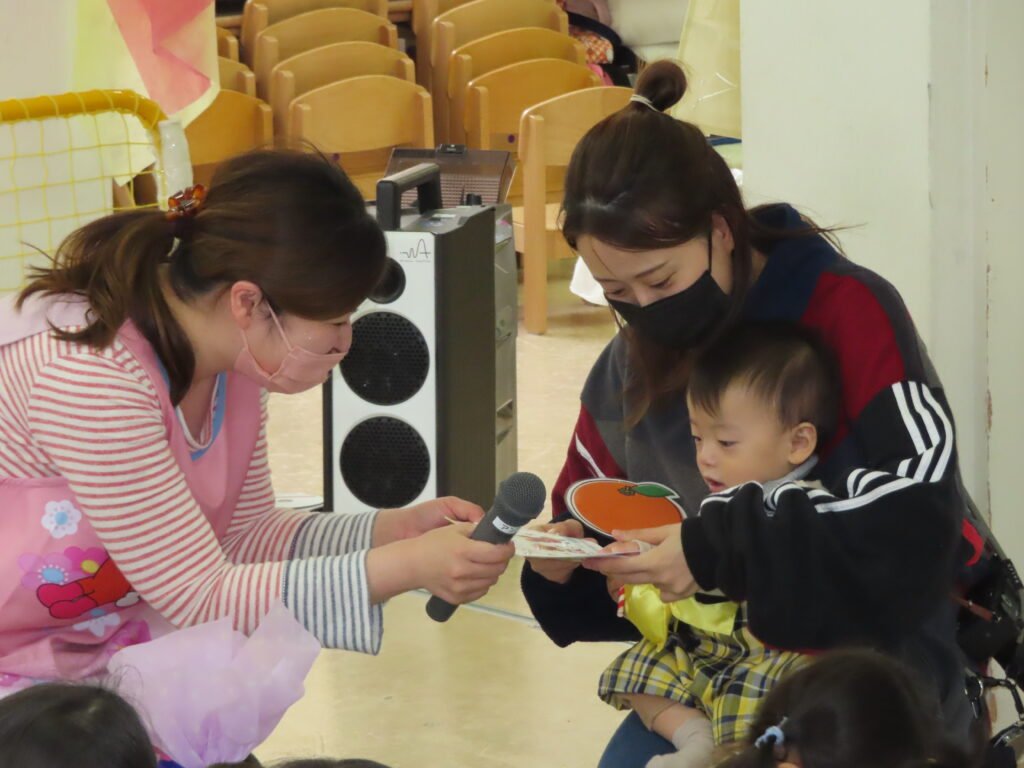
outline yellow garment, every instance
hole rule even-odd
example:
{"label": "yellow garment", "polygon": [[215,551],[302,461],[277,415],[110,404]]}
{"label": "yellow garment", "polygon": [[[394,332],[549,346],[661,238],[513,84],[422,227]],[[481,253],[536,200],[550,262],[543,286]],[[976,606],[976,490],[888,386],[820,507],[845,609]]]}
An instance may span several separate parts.
{"label": "yellow garment", "polygon": [[733,632],[739,606],[732,602],[709,604],[699,602],[693,597],[671,603],[664,602],[658,589],[651,584],[626,586],[625,613],[627,618],[639,629],[643,636],[659,650],[665,647],[673,618],[690,626],[708,633],[727,635]]}

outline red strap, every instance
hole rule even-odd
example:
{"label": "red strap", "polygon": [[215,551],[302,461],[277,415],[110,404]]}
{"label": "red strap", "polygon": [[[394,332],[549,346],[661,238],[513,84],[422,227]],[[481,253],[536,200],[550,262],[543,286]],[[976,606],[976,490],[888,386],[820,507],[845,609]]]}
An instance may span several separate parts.
{"label": "red strap", "polygon": [[966,562],[967,566],[973,566],[979,561],[984,551],[984,540],[978,531],[969,520],[964,519],[962,526],[962,536],[971,546],[973,550],[972,557]]}

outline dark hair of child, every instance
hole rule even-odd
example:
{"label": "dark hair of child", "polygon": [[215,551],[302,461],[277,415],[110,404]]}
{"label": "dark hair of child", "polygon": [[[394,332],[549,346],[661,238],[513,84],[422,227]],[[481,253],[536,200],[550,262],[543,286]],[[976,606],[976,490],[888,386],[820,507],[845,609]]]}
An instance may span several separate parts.
{"label": "dark hair of child", "polygon": [[826,654],[779,683],[764,700],[753,727],[750,742],[744,750],[720,764],[719,768],[770,768],[786,762],[804,768],[968,768],[967,758],[946,743],[937,700],[926,695],[916,679],[897,661],[871,650],[847,650]]}
{"label": "dark hair of child", "polygon": [[96,686],[57,684],[40,684],[0,699],[0,765],[21,768],[156,768],[157,762],[153,747],[139,716],[131,706],[115,693]]}
{"label": "dark hair of child", "polygon": [[837,365],[830,350],[812,331],[795,324],[778,322],[740,323],[728,330],[698,356],[691,371],[687,394],[691,403],[712,415],[717,413],[726,390],[735,384],[744,387],[777,413],[781,424],[788,429],[806,421],[817,429],[819,446],[834,433],[840,409],[841,383]]}

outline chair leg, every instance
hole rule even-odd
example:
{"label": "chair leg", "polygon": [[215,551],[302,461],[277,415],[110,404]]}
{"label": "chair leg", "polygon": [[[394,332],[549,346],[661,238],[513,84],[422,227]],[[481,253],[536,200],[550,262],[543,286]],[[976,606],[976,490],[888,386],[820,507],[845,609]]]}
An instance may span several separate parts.
{"label": "chair leg", "polygon": [[523,255],[524,289],[524,324],[527,332],[535,334],[544,334],[547,330],[547,254],[544,248],[527,246]]}

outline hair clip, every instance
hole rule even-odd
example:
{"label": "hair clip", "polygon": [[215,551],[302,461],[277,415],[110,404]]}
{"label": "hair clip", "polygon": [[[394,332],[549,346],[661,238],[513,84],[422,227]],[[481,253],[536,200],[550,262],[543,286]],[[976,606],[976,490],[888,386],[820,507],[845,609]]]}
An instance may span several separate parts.
{"label": "hair clip", "polygon": [[778,748],[784,746],[786,741],[784,731],[782,730],[789,718],[783,718],[778,725],[768,727],[764,732],[754,743],[755,748],[760,749],[767,747]]}
{"label": "hair clip", "polygon": [[657,109],[651,100],[644,96],[639,94],[633,94],[629,101],[641,104],[658,114],[664,114],[661,110]]}
{"label": "hair clip", "polygon": [[201,184],[188,187],[172,196],[168,199],[168,209],[166,213],[167,220],[174,222],[193,216],[198,213],[206,198],[206,188]]}

